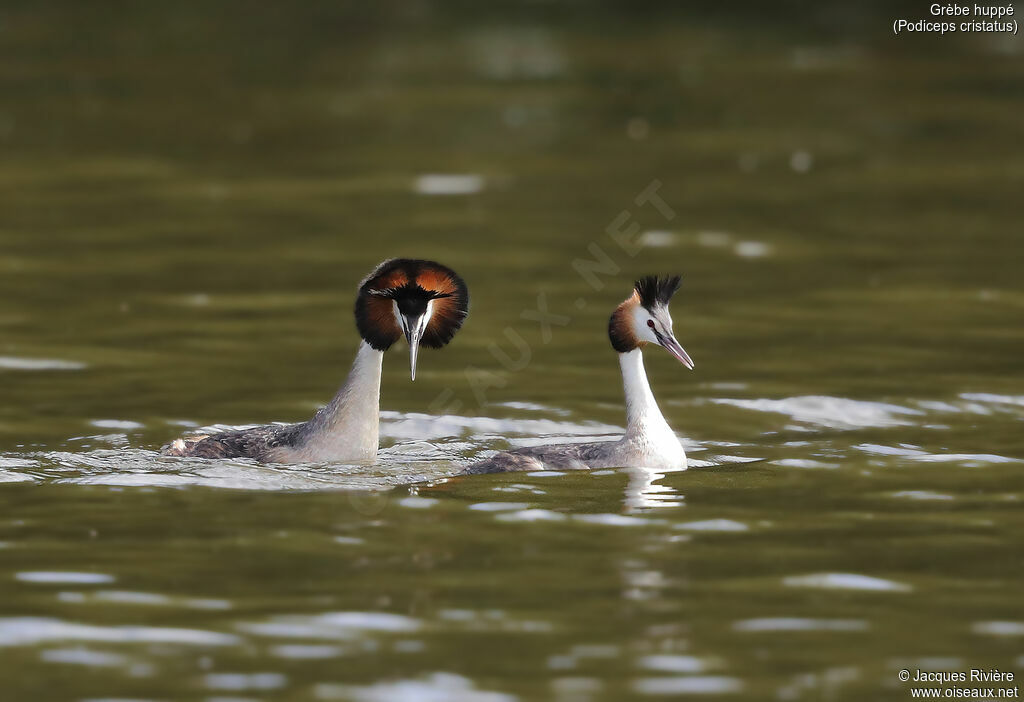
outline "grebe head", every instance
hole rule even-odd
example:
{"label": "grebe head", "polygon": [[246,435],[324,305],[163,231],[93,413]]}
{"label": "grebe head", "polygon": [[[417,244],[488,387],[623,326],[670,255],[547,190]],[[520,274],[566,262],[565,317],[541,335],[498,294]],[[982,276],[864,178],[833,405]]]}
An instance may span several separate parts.
{"label": "grebe head", "polygon": [[622,354],[644,346],[649,343],[660,345],[692,371],[694,362],[674,337],[672,319],[668,310],[669,301],[681,285],[681,275],[661,276],[646,276],[635,282],[633,293],[615,309],[609,321],[609,338],[614,349]]}
{"label": "grebe head", "polygon": [[415,380],[418,351],[420,344],[432,348],[440,348],[447,344],[459,329],[468,313],[469,299],[468,290],[463,280],[450,268],[432,261],[413,259],[391,259],[383,262],[360,283],[355,306],[356,324],[362,338],[375,349],[385,351],[404,334],[409,344],[410,352],[411,376]]}

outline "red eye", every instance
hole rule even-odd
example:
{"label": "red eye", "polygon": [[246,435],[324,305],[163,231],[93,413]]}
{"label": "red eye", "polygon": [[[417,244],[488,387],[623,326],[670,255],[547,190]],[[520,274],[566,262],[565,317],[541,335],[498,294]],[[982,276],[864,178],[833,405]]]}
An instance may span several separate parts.
{"label": "red eye", "polygon": [[655,329],[655,324],[653,320],[649,319],[647,322],[648,327],[652,329],[652,330]]}

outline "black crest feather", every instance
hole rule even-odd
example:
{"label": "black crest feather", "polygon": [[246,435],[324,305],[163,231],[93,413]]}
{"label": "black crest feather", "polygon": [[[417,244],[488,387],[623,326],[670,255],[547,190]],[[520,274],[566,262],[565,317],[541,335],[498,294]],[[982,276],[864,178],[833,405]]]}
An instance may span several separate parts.
{"label": "black crest feather", "polygon": [[646,276],[636,281],[634,286],[642,305],[646,308],[651,309],[657,305],[667,306],[669,302],[681,285],[681,275],[671,275],[669,276]]}

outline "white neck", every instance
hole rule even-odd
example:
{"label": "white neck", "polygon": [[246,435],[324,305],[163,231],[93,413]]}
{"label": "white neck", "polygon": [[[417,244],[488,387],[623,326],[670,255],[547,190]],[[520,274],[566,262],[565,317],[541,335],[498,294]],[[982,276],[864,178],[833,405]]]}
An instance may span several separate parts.
{"label": "white neck", "polygon": [[319,411],[308,423],[308,434],[302,445],[294,448],[303,461],[332,461],[365,460],[374,458],[378,449],[379,426],[379,403],[383,353],[374,349],[363,340],[360,346],[354,363],[344,383],[330,403]]}
{"label": "white neck", "polygon": [[659,467],[663,465],[674,467],[685,467],[685,455],[677,437],[663,416],[652,393],[645,370],[640,348],[632,351],[619,354],[619,361],[623,379],[627,416],[627,427],[624,441],[640,445],[641,449],[655,465],[649,467]]}

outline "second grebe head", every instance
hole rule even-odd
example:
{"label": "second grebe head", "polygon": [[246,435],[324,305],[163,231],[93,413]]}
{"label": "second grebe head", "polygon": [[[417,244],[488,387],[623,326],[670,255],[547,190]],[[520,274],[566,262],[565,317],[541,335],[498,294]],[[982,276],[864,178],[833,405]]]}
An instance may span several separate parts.
{"label": "second grebe head", "polygon": [[663,276],[646,276],[635,282],[633,293],[615,309],[609,321],[609,338],[614,349],[620,353],[626,353],[650,343],[660,345],[688,368],[692,370],[695,364],[674,336],[672,319],[668,308],[669,302],[681,284],[681,275]]}
{"label": "second grebe head", "polygon": [[415,380],[418,351],[420,344],[432,348],[440,348],[448,343],[459,329],[468,313],[469,297],[466,284],[452,269],[433,261],[395,258],[384,261],[360,283],[355,306],[356,324],[362,338],[375,349],[385,351],[404,334],[409,344],[411,376]]}

